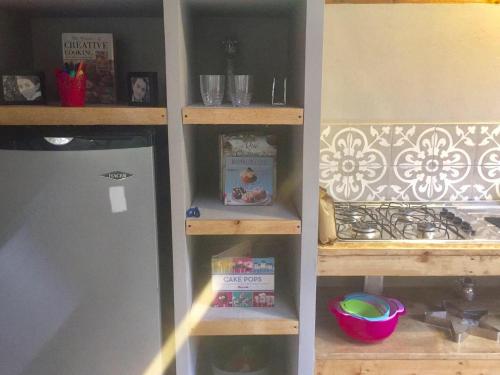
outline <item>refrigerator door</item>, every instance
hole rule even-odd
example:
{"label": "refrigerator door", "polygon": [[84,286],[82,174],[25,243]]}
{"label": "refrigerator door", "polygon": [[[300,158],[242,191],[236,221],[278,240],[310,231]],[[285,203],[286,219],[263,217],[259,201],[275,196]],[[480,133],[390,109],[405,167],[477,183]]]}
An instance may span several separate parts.
{"label": "refrigerator door", "polygon": [[161,350],[160,303],[158,285],[158,259],[152,146],[139,148],[51,151],[21,150],[0,150],[0,304],[0,375],[136,375],[144,373]]}

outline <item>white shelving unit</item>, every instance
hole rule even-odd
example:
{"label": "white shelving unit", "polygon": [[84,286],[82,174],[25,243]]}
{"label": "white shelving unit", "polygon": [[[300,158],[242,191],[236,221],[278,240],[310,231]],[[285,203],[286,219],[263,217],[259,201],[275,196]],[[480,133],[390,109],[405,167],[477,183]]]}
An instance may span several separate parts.
{"label": "white shelving unit", "polygon": [[[314,335],[317,244],[317,183],[318,179],[321,81],[321,68],[323,3],[309,0],[256,1],[251,4],[242,0],[203,2],[191,0],[165,1],[166,52],[168,83],[169,133],[172,201],[174,269],[177,366],[177,373],[185,375],[200,374],[197,369],[206,367],[199,352],[206,336],[235,335],[278,335],[284,349],[285,363],[280,371],[289,375],[312,375],[314,371]],[[235,237],[242,236],[286,236],[287,250],[275,256],[286,261],[287,282],[277,287],[277,305],[273,308],[239,309],[214,309],[198,301],[196,295],[199,273],[210,272],[199,267],[200,257],[206,250],[205,236]],[[278,203],[269,207],[231,207],[221,204],[216,192],[218,169],[216,136],[227,131],[271,131],[275,127],[284,143],[279,146]],[[239,38],[242,58],[238,62],[241,69],[251,69],[256,81],[255,104],[248,108],[233,108],[227,105],[216,108],[206,108],[200,105],[198,75],[218,71],[223,74],[225,69],[221,41],[228,36]],[[259,104],[270,101],[272,73],[281,68],[289,77],[289,107],[282,108]],[[201,217],[185,219],[186,210],[194,205],[200,209]],[[205,281],[210,275],[202,275]]]}

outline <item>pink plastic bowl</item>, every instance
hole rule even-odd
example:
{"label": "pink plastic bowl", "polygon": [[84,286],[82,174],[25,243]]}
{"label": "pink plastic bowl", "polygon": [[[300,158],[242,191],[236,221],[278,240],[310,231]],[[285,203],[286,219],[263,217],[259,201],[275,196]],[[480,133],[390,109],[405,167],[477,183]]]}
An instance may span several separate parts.
{"label": "pink plastic bowl", "polygon": [[388,337],[394,332],[399,320],[399,316],[405,314],[405,308],[398,300],[390,298],[386,298],[391,308],[391,309],[388,319],[383,321],[369,321],[351,315],[343,311],[339,304],[339,302],[343,300],[343,296],[332,300],[329,304],[329,310],[336,318],[338,324],[343,331],[349,336],[356,340],[368,343],[376,342],[384,339]]}

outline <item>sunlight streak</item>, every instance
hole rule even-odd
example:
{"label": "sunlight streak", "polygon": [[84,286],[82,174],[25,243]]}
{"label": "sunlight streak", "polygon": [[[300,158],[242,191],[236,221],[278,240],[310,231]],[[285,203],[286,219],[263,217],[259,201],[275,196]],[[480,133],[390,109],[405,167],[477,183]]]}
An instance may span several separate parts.
{"label": "sunlight streak", "polygon": [[143,375],[162,375],[165,370],[172,364],[175,358],[176,354],[189,338],[191,330],[198,325],[210,308],[213,299],[213,295],[211,282],[209,282],[198,296],[193,303],[191,310],[176,327],[174,332],[170,334],[162,348],[152,361],[148,367],[143,373]]}

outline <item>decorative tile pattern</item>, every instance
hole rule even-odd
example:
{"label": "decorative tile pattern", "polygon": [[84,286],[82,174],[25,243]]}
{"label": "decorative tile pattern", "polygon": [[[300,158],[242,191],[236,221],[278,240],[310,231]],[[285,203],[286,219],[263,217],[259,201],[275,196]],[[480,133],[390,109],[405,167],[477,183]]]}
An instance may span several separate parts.
{"label": "decorative tile pattern", "polygon": [[418,165],[412,166],[393,166],[391,171],[389,180],[388,199],[396,201],[432,201],[436,200],[465,201],[471,199],[471,184],[468,178],[472,166],[441,166],[437,165],[431,167]]}
{"label": "decorative tile pattern", "polygon": [[402,126],[395,126],[393,131],[392,146],[392,153],[393,157],[391,165],[416,165],[414,164],[424,165],[432,161],[434,148],[433,137],[435,130],[434,126],[422,125],[406,125]]}
{"label": "decorative tile pattern", "polygon": [[433,200],[450,201],[468,201],[473,199],[473,190],[472,188],[474,167],[469,165],[467,166],[446,166],[442,166],[443,170],[441,175],[444,180],[446,178],[444,185],[446,189],[445,193],[440,197],[434,197]]}
{"label": "decorative tile pattern", "polygon": [[[387,189],[387,200],[392,201],[415,201],[417,200],[413,191],[414,184],[403,182],[398,176],[405,173],[405,167],[403,166],[397,167],[395,166],[390,168],[389,173],[389,185]],[[398,171],[396,176],[396,170]]]}
{"label": "decorative tile pattern", "polygon": [[479,125],[478,138],[475,178],[473,186],[474,196],[474,200],[500,200],[500,125]]}
{"label": "decorative tile pattern", "polygon": [[473,185],[473,200],[500,200],[500,164],[495,165],[480,165],[475,167]]}
{"label": "decorative tile pattern", "polygon": [[439,165],[458,166],[466,166],[471,165],[475,158],[475,148],[476,144],[475,140],[476,130],[476,126],[472,125],[465,126],[463,125],[454,125],[452,126],[441,126],[435,128],[435,136],[433,150],[434,158]]}
{"label": "decorative tile pattern", "polygon": [[392,131],[391,126],[387,125],[372,125],[368,126],[355,126],[351,127],[351,132],[360,132],[364,133],[367,139],[367,148],[379,151],[383,155],[385,164],[389,165],[392,159],[391,158],[392,149],[391,145],[392,135]]}
{"label": "decorative tile pattern", "polygon": [[338,175],[339,169],[339,162],[341,159],[341,154],[337,151],[334,136],[345,132],[349,132],[349,128],[340,126],[329,126],[322,130],[320,138],[320,185],[331,192],[334,181],[339,179]]}
{"label": "decorative tile pattern", "polygon": [[390,148],[389,138],[390,130],[377,129],[373,127],[367,127],[362,130],[358,128],[343,128],[331,136],[332,127],[328,127],[322,132],[321,141],[325,147],[320,150],[320,182],[336,200],[383,200],[386,187],[383,182],[387,171],[387,159],[380,147]]}
{"label": "decorative tile pattern", "polygon": [[477,153],[477,157],[475,165],[500,165],[500,125],[479,125]]}
{"label": "decorative tile pattern", "polygon": [[321,138],[320,183],[327,189],[334,199],[346,201],[380,201],[384,200],[427,201],[441,200],[446,201],[487,200],[500,200],[500,125],[444,125],[440,126],[426,125],[373,125],[352,127],[328,127],[324,129]]}

